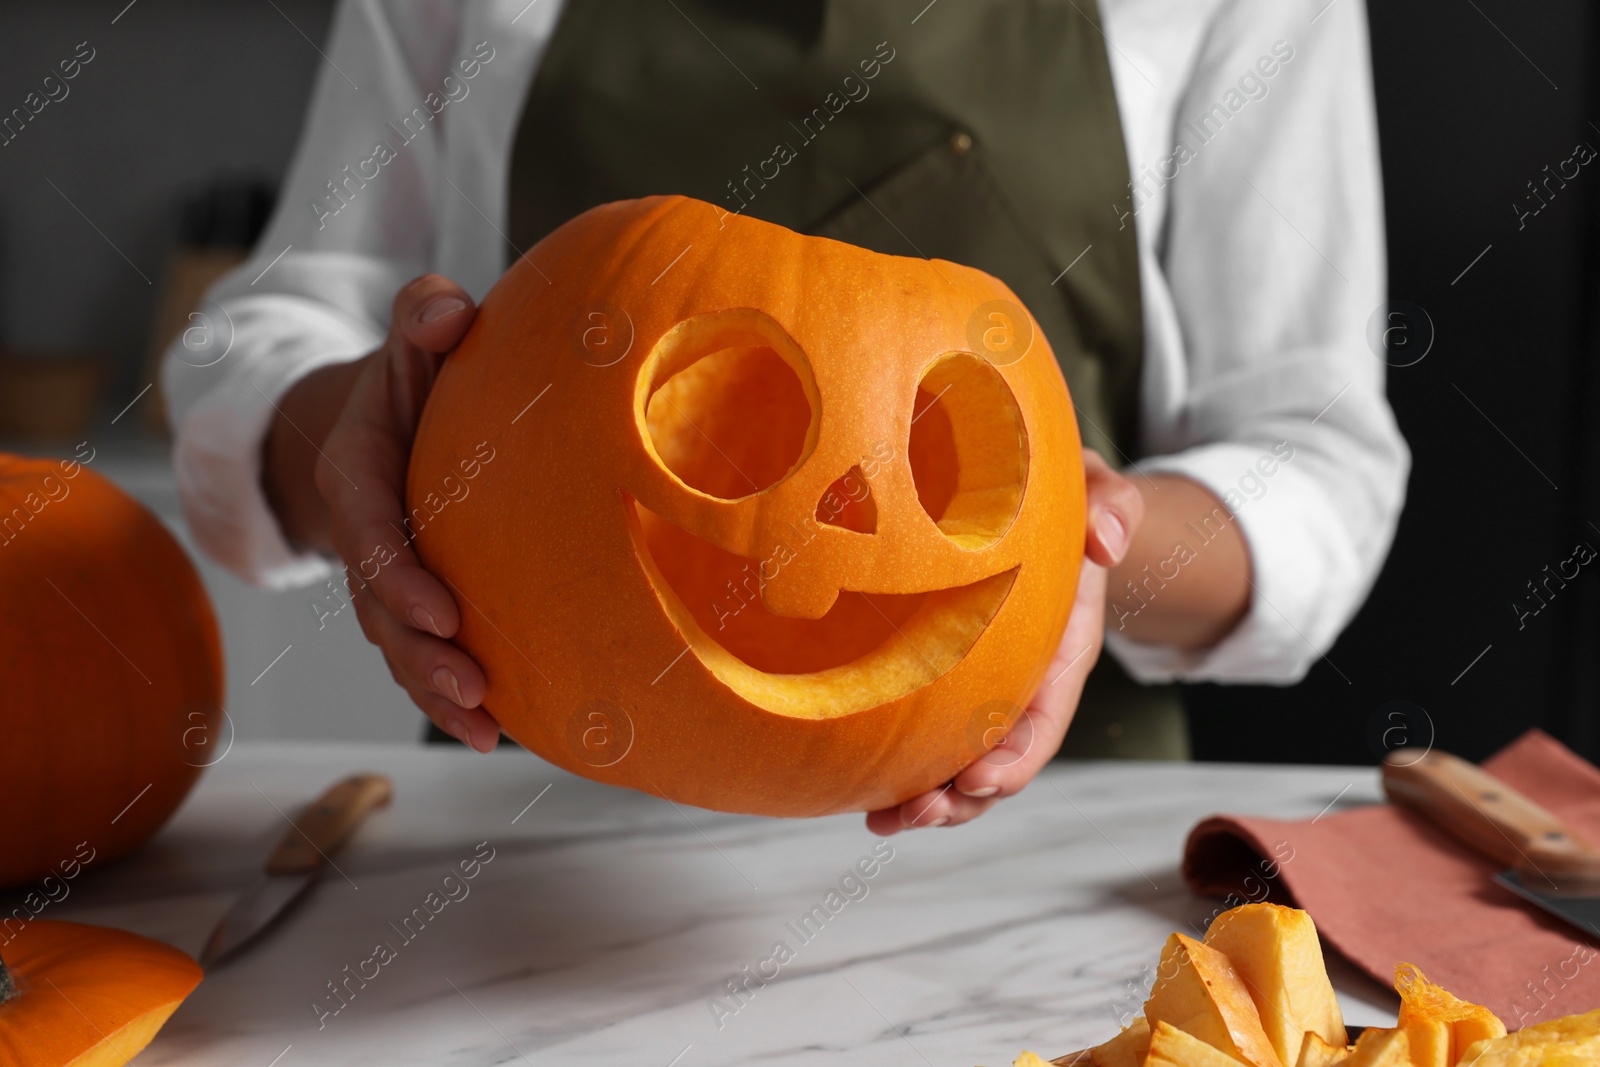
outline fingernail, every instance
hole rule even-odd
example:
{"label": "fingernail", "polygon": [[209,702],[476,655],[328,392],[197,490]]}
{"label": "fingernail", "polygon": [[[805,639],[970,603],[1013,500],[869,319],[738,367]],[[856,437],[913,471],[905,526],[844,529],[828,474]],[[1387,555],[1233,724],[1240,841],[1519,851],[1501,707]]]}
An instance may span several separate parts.
{"label": "fingernail", "polygon": [[443,296],[435,299],[426,305],[418,316],[418,321],[423,324],[430,324],[463,310],[466,306],[465,302],[458,298],[451,296]]}
{"label": "fingernail", "polygon": [[1127,530],[1121,518],[1114,512],[1108,509],[1102,509],[1095,518],[1095,531],[1100,541],[1113,556],[1119,563],[1127,549]]}
{"label": "fingernail", "polygon": [[974,798],[983,798],[991,796],[997,793],[999,788],[997,784],[973,790],[959,790],[963,795]]}
{"label": "fingernail", "polygon": [[950,822],[950,816],[943,816],[931,823],[926,825],[930,828],[940,827],[946,825]]}
{"label": "fingernail", "polygon": [[430,613],[418,604],[411,609],[410,616],[416,626],[443,637]]}
{"label": "fingernail", "polygon": [[498,731],[492,728],[480,728],[472,732],[472,736],[468,743],[476,752],[487,753],[493,750],[497,745],[499,737]]}
{"label": "fingernail", "polygon": [[473,747],[471,734],[462,717],[453,715],[448,717],[443,725],[444,730],[457,740],[469,747]]}
{"label": "fingernail", "polygon": [[432,683],[437,691],[453,700],[460,706],[464,708],[468,706],[462,697],[457,676],[449,668],[441,666],[435,670],[431,676]]}

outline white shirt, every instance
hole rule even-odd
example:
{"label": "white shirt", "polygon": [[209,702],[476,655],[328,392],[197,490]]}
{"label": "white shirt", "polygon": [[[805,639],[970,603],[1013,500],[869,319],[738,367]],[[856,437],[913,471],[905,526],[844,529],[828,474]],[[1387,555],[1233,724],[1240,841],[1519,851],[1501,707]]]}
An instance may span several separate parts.
{"label": "white shirt", "polygon": [[[1384,396],[1384,362],[1368,347],[1367,322],[1385,300],[1383,222],[1364,4],[1345,0],[1099,0],[1135,191],[1117,209],[1138,234],[1146,340],[1141,402],[1143,459],[1134,470],[1176,472],[1200,482],[1234,508],[1252,557],[1254,595],[1243,622],[1216,647],[1195,653],[1127,641],[1108,614],[1108,647],[1140,679],[1295,682],[1328,648],[1363,600],[1392,541],[1410,460]],[[279,396],[316,367],[361,356],[382,343],[395,290],[417,274],[438,271],[481,300],[514,253],[504,237],[510,148],[526,91],[560,13],[560,0],[345,0],[338,8],[301,140],[273,219],[249,262],[215,285],[197,323],[170,351],[162,379],[176,428],[175,466],[186,515],[198,544],[241,577],[269,589],[319,581],[331,564],[289,548],[260,488],[261,446]]]}

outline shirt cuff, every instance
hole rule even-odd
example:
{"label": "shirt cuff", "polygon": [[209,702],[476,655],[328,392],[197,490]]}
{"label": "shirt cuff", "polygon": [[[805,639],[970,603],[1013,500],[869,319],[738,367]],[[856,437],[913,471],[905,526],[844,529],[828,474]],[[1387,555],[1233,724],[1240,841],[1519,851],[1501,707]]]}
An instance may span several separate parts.
{"label": "shirt cuff", "polygon": [[262,487],[262,448],[280,398],[300,379],[320,367],[360,358],[380,345],[384,336],[370,325],[303,299],[265,294],[225,301],[219,306],[231,325],[230,337],[248,341],[248,351],[230,351],[215,363],[199,367],[177,341],[167,355],[163,384],[178,416],[173,456],[176,478],[187,522],[197,544],[210,556],[244,581],[271,591],[312,584],[334,573],[331,562],[319,554],[297,552],[287,541]]}
{"label": "shirt cuff", "polygon": [[[1126,472],[1131,477],[1158,472],[1185,476],[1214,492],[1239,524],[1250,554],[1252,594],[1245,617],[1216,646],[1193,650],[1134,642],[1115,630],[1116,611],[1108,612],[1106,646],[1125,669],[1140,682],[1203,681],[1288,685],[1297,682],[1328,649],[1359,606],[1370,584],[1346,527],[1311,473],[1295,467],[1295,447],[1283,441],[1272,447],[1223,442],[1142,461]],[[1200,556],[1217,529],[1193,521],[1182,541],[1190,553]],[[1175,567],[1190,559],[1178,544],[1168,550]],[[1111,590],[1112,601],[1135,594]]]}

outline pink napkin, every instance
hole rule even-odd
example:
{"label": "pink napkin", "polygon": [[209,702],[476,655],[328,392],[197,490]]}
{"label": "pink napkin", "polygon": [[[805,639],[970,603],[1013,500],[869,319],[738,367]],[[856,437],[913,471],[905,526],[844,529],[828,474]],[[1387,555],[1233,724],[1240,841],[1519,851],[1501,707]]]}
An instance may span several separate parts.
{"label": "pink napkin", "polygon": [[[1462,998],[1488,1006],[1511,1028],[1600,1007],[1600,935],[1583,935],[1490,880],[1497,867],[1409,811],[1385,804],[1321,816],[1315,823],[1235,815],[1211,816],[1190,831],[1182,871],[1195,892],[1244,901],[1269,896],[1309,911],[1326,943],[1387,986],[1397,961],[1413,962],[1432,980]],[[1540,730],[1532,730],[1485,762],[1483,768],[1562,818],[1580,836],[1600,842],[1600,771]]]}

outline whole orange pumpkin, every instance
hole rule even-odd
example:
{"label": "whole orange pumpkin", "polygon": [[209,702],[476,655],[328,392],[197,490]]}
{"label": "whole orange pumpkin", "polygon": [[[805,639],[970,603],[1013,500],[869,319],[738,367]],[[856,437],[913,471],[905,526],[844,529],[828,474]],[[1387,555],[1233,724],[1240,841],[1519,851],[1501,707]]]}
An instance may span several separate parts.
{"label": "whole orange pumpkin", "polygon": [[486,707],[516,741],[573,772],[711,809],[790,816],[882,808],[937,786],[998,741],[1037,684],[1064,631],[1081,561],[1085,515],[1083,468],[1073,409],[1049,345],[1004,284],[956,263],[889,256],[742,217],[684,197],[658,197],[599,206],[559,228],[518,261],[485,299],[470,333],[443,366],[422,418],[409,470],[407,527],[424,562],[454,588],[464,617],[458,640],[487,671]]}
{"label": "whole orange pumpkin", "polygon": [[13,1067],[121,1067],[144,1048],[203,977],[200,966],[186,954],[163,943],[118,930],[69,922],[34,920],[0,944],[0,1063]]}
{"label": "whole orange pumpkin", "polygon": [[[29,459],[0,453],[0,631],[0,807],[19,816],[8,820],[0,853],[0,886],[72,878],[83,862],[103,862],[137,848],[158,830],[186,796],[218,742],[222,699],[222,656],[218,629],[208,597],[187,555],[160,520],[124,492],[76,460]],[[56,893],[46,884],[28,899],[46,900]]]}

